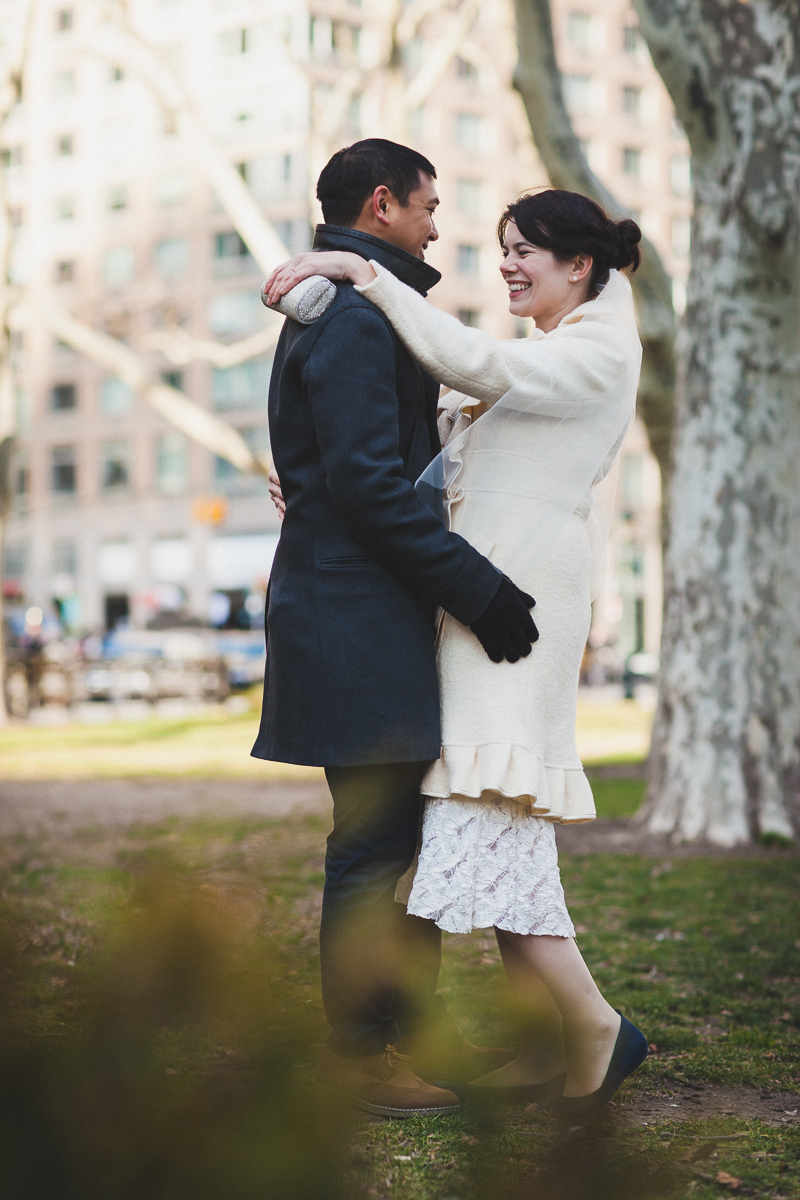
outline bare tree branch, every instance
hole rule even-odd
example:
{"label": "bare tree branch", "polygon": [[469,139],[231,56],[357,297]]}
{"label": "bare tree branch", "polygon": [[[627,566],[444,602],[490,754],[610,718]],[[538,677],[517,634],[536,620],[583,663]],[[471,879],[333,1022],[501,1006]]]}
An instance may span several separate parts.
{"label": "bare tree branch", "polygon": [[195,403],[179,390],[152,381],[140,357],[119,341],[93,329],[49,304],[27,304],[18,315],[18,320],[24,321],[27,313],[33,314],[60,339],[118,377],[175,427],[216,454],[230,462],[241,471],[268,475],[269,462],[254,455],[238,431]]}
{"label": "bare tree branch", "polygon": [[286,247],[263,214],[234,164],[230,162],[216,144],[206,128],[197,108],[177,74],[154,48],[138,36],[127,21],[123,25],[121,16],[114,20],[103,18],[89,29],[83,42],[83,50],[112,63],[120,63],[141,78],[166,108],[175,114],[179,130],[191,144],[198,163],[215,189],[219,199],[250,252],[265,274],[287,257]]}
{"label": "bare tree branch", "polygon": [[[549,0],[515,0],[519,60],[513,81],[524,103],[536,146],[554,186],[588,194],[617,216],[625,215],[625,209],[590,169],[573,129],[563,97],[560,72],[557,65]],[[654,246],[645,239],[642,266],[632,278],[644,358],[637,405],[647,428],[651,448],[660,465],[664,487],[669,475],[676,370],[675,359],[675,318],[672,302],[671,281]]]}
{"label": "bare tree branch", "polygon": [[210,340],[196,339],[178,326],[151,332],[144,340],[144,348],[160,350],[174,365],[182,366],[196,360],[207,361],[219,368],[234,366],[260,355],[265,354],[274,348],[280,335],[281,326],[271,326],[237,342],[226,344]]}

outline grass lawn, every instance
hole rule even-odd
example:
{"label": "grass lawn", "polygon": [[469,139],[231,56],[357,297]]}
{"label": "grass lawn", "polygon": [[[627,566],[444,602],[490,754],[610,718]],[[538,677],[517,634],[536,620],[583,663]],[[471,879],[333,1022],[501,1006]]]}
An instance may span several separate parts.
{"label": "grass lawn", "polygon": [[[257,688],[250,694],[251,710],[233,715],[220,707],[200,716],[110,722],[106,724],[39,727],[15,725],[0,729],[0,780],[59,780],[160,775],[204,778],[301,779],[322,778],[319,769],[268,763],[249,757],[257,733],[260,696]],[[577,723],[578,748],[584,762],[639,761],[647,756],[653,713],[631,700],[607,704],[579,703]]]}
{"label": "grass lawn", "polygon": [[[321,1144],[307,1085],[326,1029],[319,999],[316,941],[326,821],[309,816],[278,821],[170,821],[113,833],[94,829],[69,841],[20,838],[4,848],[3,885],[17,953],[6,955],[7,1004],[22,1033],[25,1080],[41,1078],[44,1092],[57,1094],[48,1071],[69,1070],[69,1114],[42,1124],[77,1163],[85,1127],[99,1130],[91,1151],[129,1177],[140,1135],[150,1148],[169,1134],[165,1163],[186,1144],[185,1172],[198,1171],[192,1191],[121,1186],[108,1166],[103,1187],[84,1180],[74,1194],[88,1200],[135,1196],[361,1198],[411,1200],[511,1200],[527,1194],[553,1200],[650,1200],[725,1196],[800,1197],[800,1149],[794,1099],[778,1112],[738,1114],[735,1098],[800,1093],[800,959],[797,918],[800,859],[784,852],[757,858],[650,858],[622,855],[562,856],[563,879],[582,951],[609,1000],[642,1027],[656,1049],[597,1128],[563,1131],[535,1112],[515,1106],[488,1120],[472,1115],[393,1122],[329,1112],[322,1125],[350,1148],[345,1164]],[[515,1045],[515,1019],[506,1002],[499,956],[487,932],[446,936],[441,988],[465,1032],[477,1042]],[[598,782],[598,806],[608,815],[626,815],[638,804],[643,781],[603,779]],[[279,1146],[293,1146],[291,1167],[313,1183],[264,1186]],[[265,1109],[280,1046],[288,1100],[278,1109]],[[723,1084],[731,1093],[729,1110],[709,1110],[704,1100]],[[645,1121],[641,1105],[647,1096],[661,1103],[661,1117]],[[217,1163],[226,1163],[228,1185],[213,1183]],[[193,1113],[190,1130],[179,1124],[186,1111]],[[129,1078],[144,1080],[138,1093]]]}

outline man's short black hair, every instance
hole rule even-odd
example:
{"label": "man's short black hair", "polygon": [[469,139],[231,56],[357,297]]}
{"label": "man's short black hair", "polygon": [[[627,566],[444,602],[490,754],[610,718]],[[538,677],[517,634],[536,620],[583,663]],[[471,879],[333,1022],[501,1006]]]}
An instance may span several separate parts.
{"label": "man's short black hair", "polygon": [[319,175],[316,193],[322,207],[324,220],[328,224],[352,227],[358,219],[366,202],[380,185],[387,186],[403,207],[407,204],[410,196],[420,185],[420,172],[435,180],[437,172],[429,160],[411,148],[381,138],[369,138],[336,152]]}

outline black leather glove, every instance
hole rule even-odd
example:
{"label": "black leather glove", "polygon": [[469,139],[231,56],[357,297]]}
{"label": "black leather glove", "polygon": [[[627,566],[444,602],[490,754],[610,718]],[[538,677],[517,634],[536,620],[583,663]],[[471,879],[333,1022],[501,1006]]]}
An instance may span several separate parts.
{"label": "black leather glove", "polygon": [[539,634],[529,610],[535,606],[535,599],[521,590],[504,574],[498,591],[484,612],[470,627],[477,637],[490,659],[497,663],[506,660],[513,663],[530,654],[532,645],[538,639]]}

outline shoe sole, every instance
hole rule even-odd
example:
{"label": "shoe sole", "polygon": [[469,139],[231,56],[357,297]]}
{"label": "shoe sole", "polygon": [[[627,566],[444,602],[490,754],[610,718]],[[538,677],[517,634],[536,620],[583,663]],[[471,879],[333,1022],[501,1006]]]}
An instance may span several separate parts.
{"label": "shoe sole", "polygon": [[425,1116],[442,1115],[452,1115],[460,1112],[460,1105],[455,1105],[434,1107],[404,1108],[373,1104],[367,1101],[356,1098],[353,1102],[357,1108],[373,1115],[379,1115],[394,1118],[402,1118],[419,1115]]}

